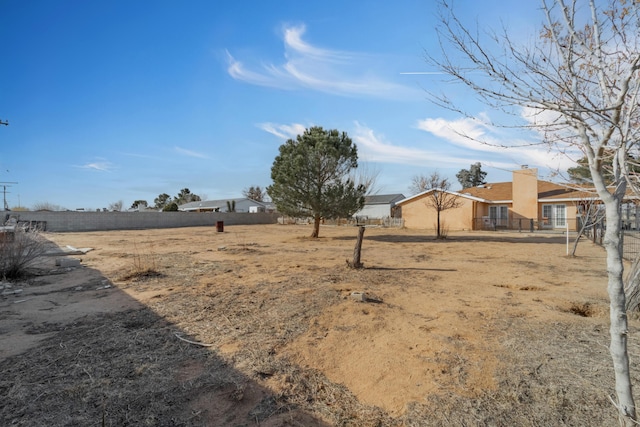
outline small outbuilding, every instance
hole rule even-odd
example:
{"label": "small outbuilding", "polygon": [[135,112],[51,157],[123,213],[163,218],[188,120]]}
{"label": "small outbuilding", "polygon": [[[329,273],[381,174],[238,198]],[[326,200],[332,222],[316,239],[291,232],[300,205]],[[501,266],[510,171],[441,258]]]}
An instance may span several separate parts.
{"label": "small outbuilding", "polygon": [[396,203],[406,198],[403,194],[387,194],[385,195],[373,195],[365,196],[365,203],[363,208],[354,215],[354,217],[365,217],[369,219],[396,218],[401,217],[400,212],[396,207]]}

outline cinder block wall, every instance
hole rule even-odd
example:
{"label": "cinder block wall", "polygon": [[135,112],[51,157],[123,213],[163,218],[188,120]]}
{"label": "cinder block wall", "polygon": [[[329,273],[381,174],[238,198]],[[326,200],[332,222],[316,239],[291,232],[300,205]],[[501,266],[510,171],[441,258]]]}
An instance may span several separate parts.
{"label": "cinder block wall", "polygon": [[203,226],[216,226],[218,221],[223,221],[224,225],[275,224],[279,215],[272,213],[230,213],[208,212],[204,213],[188,212],[77,212],[73,211],[65,212],[21,212],[4,212],[3,221],[7,219],[8,215],[17,216],[19,221],[37,221],[46,222],[46,231],[57,232],[92,231],[136,229],[167,228]]}

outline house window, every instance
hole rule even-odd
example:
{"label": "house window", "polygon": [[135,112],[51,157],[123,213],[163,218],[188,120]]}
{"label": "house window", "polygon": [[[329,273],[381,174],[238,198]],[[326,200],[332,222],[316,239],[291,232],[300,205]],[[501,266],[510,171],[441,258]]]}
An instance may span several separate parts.
{"label": "house window", "polygon": [[489,206],[489,218],[492,225],[500,227],[506,227],[508,224],[508,206],[505,205],[501,206]]}
{"label": "house window", "polygon": [[566,227],[566,205],[562,204],[555,205],[542,205],[542,215],[545,221],[545,225],[547,225],[556,228]]}

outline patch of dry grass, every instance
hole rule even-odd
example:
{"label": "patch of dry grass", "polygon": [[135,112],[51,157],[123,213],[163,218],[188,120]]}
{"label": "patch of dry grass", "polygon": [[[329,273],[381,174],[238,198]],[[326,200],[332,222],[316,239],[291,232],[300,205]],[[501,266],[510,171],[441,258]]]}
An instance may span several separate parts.
{"label": "patch of dry grass", "polygon": [[[188,402],[199,393],[236,386],[246,381],[243,377],[212,352],[185,343],[172,336],[172,326],[147,309],[91,318],[87,318],[46,341],[44,345],[23,355],[0,363],[3,375],[0,381],[0,393],[3,397],[0,419],[7,423],[11,420],[20,420],[17,425],[99,425],[104,416],[105,426],[139,425],[199,425],[203,420],[189,411]],[[185,381],[177,378],[180,367],[199,362],[203,367],[200,374]]]}
{"label": "patch of dry grass", "polygon": [[[465,352],[475,345],[463,331],[444,331],[428,322],[448,313],[404,313],[406,320],[425,324],[417,329],[427,334],[439,334],[444,340],[431,359],[440,369],[432,381],[449,380],[409,405],[402,414],[391,414],[379,407],[361,402],[347,386],[332,381],[323,371],[302,365],[285,350],[311,330],[322,314],[343,303],[355,286],[366,284],[368,292],[383,294],[391,287],[417,293],[420,288],[432,299],[442,298],[445,288],[437,288],[453,270],[407,263],[407,268],[380,268],[348,269],[337,259],[335,265],[313,265],[305,259],[282,266],[264,262],[263,255],[277,250],[265,243],[249,243],[237,235],[234,242],[225,242],[227,250],[197,248],[203,253],[211,251],[220,256],[207,258],[191,247],[189,251],[156,254],[151,248],[139,251],[131,258],[133,275],[121,277],[120,287],[159,291],[144,309],[104,316],[90,316],[62,329],[53,324],[29,327],[31,333],[55,333],[44,345],[0,363],[0,395],[7,396],[0,410],[0,420],[25,425],[99,425],[104,416],[105,425],[248,426],[304,425],[309,426],[593,426],[612,425],[617,414],[606,392],[614,389],[608,345],[607,321],[602,301],[586,296],[583,302],[556,300],[551,299],[547,283],[531,280],[539,270],[548,269],[544,263],[520,263],[521,282],[515,277],[485,287],[492,291],[490,300],[502,305],[494,312],[484,306],[480,317],[466,294],[461,294],[451,313],[484,325],[482,340],[495,345],[501,362],[494,375],[495,385],[483,389],[469,380],[478,366]],[[280,257],[291,257],[296,251],[316,253],[306,239],[292,239],[293,243],[277,249]],[[538,302],[540,309],[559,315],[545,318],[519,308],[525,298]],[[417,263],[443,263],[435,249],[414,255],[410,259]],[[362,305],[363,322],[371,322],[373,306]],[[176,339],[175,332],[195,342],[214,344],[205,348]],[[402,310],[385,299],[375,310]],[[635,358],[640,352],[637,342],[630,340],[630,354]],[[157,272],[149,281],[141,271]],[[637,371],[633,371],[633,383],[640,382]],[[392,237],[383,236],[379,241],[389,243]],[[437,242],[438,249],[451,242]],[[464,262],[476,262],[467,255]]]}
{"label": "patch of dry grass", "polygon": [[151,245],[145,250],[139,248],[137,243],[134,242],[134,249],[132,254],[127,257],[131,259],[131,264],[129,268],[125,269],[119,279],[124,281],[137,280],[143,280],[162,276],[162,273],[159,272],[158,257],[153,250],[153,246]]}
{"label": "patch of dry grass", "polygon": [[29,268],[33,266],[46,252],[48,248],[48,242],[37,232],[27,232],[19,228],[12,233],[0,233],[0,278],[9,279],[15,279],[23,277],[29,273]]}

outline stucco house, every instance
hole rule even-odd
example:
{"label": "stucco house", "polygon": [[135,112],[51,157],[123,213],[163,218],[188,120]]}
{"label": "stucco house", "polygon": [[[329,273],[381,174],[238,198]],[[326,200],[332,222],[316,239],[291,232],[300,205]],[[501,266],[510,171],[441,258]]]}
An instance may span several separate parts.
{"label": "stucco house", "polygon": [[[524,167],[512,172],[512,182],[489,183],[476,187],[468,188],[458,192],[447,191],[451,197],[457,197],[458,206],[440,213],[445,228],[451,230],[509,229],[517,230],[564,229],[576,230],[584,201],[592,200],[596,197],[594,192],[576,187],[538,180],[537,169]],[[443,191],[436,189],[419,193],[396,203],[402,210],[405,227],[419,229],[434,229],[437,219],[437,211],[428,205],[428,201],[434,191]]]}
{"label": "stucco house", "polygon": [[366,217],[370,219],[380,219],[388,217],[397,217],[395,206],[398,201],[406,199],[403,194],[389,194],[385,195],[373,195],[365,196],[365,202],[363,208],[354,215],[354,217]]}

